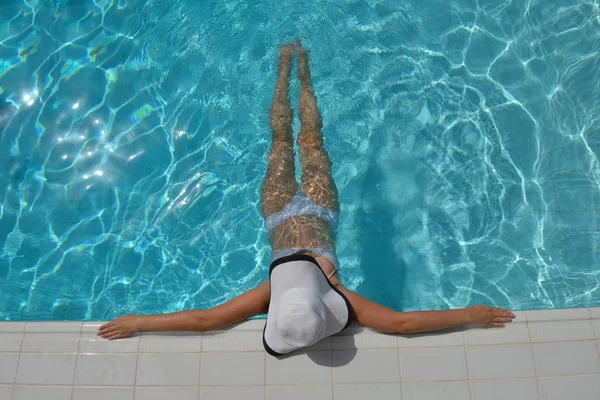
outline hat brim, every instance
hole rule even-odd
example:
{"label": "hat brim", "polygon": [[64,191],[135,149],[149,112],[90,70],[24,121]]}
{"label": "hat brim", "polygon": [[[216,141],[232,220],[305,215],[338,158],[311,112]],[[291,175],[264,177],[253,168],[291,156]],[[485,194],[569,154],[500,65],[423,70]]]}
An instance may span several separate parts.
{"label": "hat brim", "polygon": [[276,325],[277,317],[280,311],[279,303],[281,298],[289,289],[303,288],[312,290],[323,302],[327,311],[323,333],[314,343],[309,343],[305,346],[313,345],[322,339],[333,335],[347,328],[352,320],[352,309],[349,300],[331,283],[314,258],[307,255],[292,255],[275,260],[270,267],[270,277],[271,297],[266,324],[263,333],[263,344],[266,351],[273,356],[280,356],[301,348],[289,344],[284,341]]}

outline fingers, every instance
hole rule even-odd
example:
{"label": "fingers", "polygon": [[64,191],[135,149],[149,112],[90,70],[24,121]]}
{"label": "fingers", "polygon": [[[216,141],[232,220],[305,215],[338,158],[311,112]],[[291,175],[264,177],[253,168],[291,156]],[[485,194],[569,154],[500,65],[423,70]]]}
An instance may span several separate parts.
{"label": "fingers", "polygon": [[121,332],[116,332],[112,334],[105,337],[106,339],[111,340],[117,339],[127,336]]}
{"label": "fingers", "polygon": [[115,324],[113,323],[115,322],[112,322],[105,324],[99,327],[98,332],[100,335],[102,332],[106,332],[108,330],[113,328]]}
{"label": "fingers", "polygon": [[515,316],[510,310],[498,308],[493,308],[493,312],[494,316],[501,316],[515,318]]}
{"label": "fingers", "polygon": [[514,314],[508,310],[504,309],[497,308],[493,308],[492,311],[492,322],[495,324],[501,324],[499,325],[493,325],[496,326],[504,326],[504,323],[508,323],[512,322],[512,319],[515,318]]}
{"label": "fingers", "polygon": [[98,335],[106,339],[111,340],[122,338],[129,336],[128,333],[116,327],[115,328],[109,329],[101,333],[98,333]]}
{"label": "fingers", "polygon": [[115,321],[113,321],[99,327],[97,335],[107,339],[111,340],[126,336]]}
{"label": "fingers", "polygon": [[118,332],[117,328],[112,328],[98,333],[98,336],[100,336],[104,338],[107,338]]}

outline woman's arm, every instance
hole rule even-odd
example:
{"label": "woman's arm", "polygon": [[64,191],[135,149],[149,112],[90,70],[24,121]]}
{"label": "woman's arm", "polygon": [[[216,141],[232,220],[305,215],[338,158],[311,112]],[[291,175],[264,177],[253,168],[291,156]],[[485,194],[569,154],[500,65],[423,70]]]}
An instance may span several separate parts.
{"label": "woman's arm", "polygon": [[101,326],[98,331],[98,335],[110,340],[127,337],[137,332],[154,331],[196,331],[201,332],[211,330],[221,329],[234,323],[245,320],[255,315],[267,313],[270,297],[270,286],[268,281],[258,287],[239,296],[223,304],[208,310],[193,310],[160,315],[151,315],[145,316],[127,315]]}
{"label": "woman's arm", "polygon": [[378,304],[344,288],[340,288],[349,300],[353,308],[357,322],[362,325],[384,333],[415,333],[433,331],[469,323],[475,323],[481,326],[492,327],[503,327],[505,323],[510,323],[515,316],[508,310],[478,305],[473,307],[458,310],[413,312],[400,313]]}

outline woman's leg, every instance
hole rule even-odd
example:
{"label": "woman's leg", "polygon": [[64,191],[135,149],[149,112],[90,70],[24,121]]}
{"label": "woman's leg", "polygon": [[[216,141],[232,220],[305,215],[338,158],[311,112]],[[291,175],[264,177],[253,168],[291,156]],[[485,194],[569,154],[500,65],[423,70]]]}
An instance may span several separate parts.
{"label": "woman's leg", "polygon": [[323,139],[321,131],[322,122],[313,90],[308,63],[308,52],[298,43],[298,76],[301,83],[301,90],[299,100],[299,115],[301,126],[298,140],[302,170],[302,193],[317,204],[337,212],[339,211],[338,195],[336,186],[331,174],[331,163],[327,153],[323,147]]}
{"label": "woman's leg", "polygon": [[295,171],[293,145],[292,124],[293,113],[290,105],[289,94],[289,80],[292,58],[296,48],[292,45],[288,44],[280,47],[280,54],[278,60],[278,66],[277,79],[273,101],[270,110],[270,120],[273,136],[271,149],[268,156],[268,166],[262,189],[262,210],[264,219],[274,212],[281,211],[292,199],[298,189],[298,184],[295,179]]}

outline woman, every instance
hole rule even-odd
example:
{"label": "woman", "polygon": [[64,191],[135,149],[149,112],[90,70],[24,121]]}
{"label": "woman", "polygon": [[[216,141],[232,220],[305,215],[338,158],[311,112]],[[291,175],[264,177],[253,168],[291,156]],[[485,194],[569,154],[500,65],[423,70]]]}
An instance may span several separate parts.
{"label": "woman", "polygon": [[[501,327],[515,317],[510,311],[481,305],[459,310],[399,313],[368,300],[344,287],[338,278],[335,251],[335,233],[339,209],[337,190],[331,174],[329,157],[323,146],[320,116],[313,90],[308,64],[308,54],[298,41],[296,45],[288,44],[280,47],[276,87],[270,113],[270,119],[273,136],[266,176],[262,189],[262,210],[273,251],[269,279],[258,287],[228,302],[208,310],[194,310],[161,315],[140,316],[128,315],[99,327],[98,335],[111,340],[126,337],[136,332],[149,331],[206,331],[220,329],[253,316],[268,313],[263,339],[266,351],[276,356],[309,346],[344,329],[354,320],[360,324],[384,333],[411,333],[431,331],[469,323],[487,327]],[[298,59],[298,77],[301,83],[299,103],[299,116],[301,124],[298,140],[302,171],[302,187],[299,195],[295,174],[292,128],[292,112],[289,100],[289,80],[292,58],[297,53]]]}

